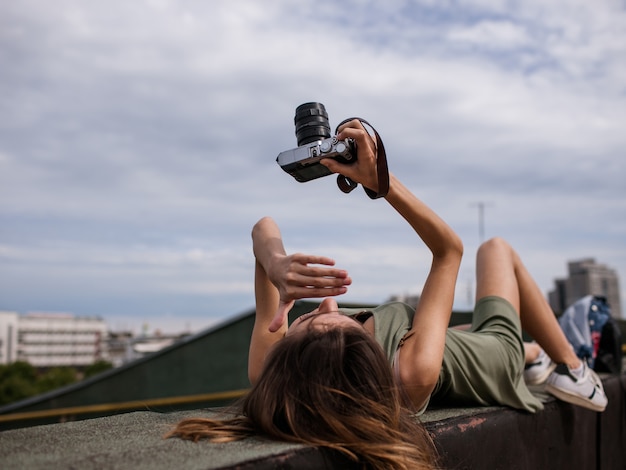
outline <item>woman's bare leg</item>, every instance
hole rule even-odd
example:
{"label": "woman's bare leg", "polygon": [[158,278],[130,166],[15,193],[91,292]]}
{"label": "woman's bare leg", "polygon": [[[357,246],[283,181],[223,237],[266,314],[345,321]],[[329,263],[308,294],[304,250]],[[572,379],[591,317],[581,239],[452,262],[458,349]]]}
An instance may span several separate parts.
{"label": "woman's bare leg", "polygon": [[525,364],[530,364],[534,362],[538,357],[542,348],[535,342],[530,343],[528,342],[524,342]]}
{"label": "woman's bare leg", "polygon": [[581,363],[571,347],[543,294],[521,261],[519,256],[507,242],[500,238],[493,238],[480,246],[477,256],[477,286],[476,299],[492,295],[507,299],[519,313],[522,326],[546,352],[554,362],[567,364],[571,368],[579,367]]}

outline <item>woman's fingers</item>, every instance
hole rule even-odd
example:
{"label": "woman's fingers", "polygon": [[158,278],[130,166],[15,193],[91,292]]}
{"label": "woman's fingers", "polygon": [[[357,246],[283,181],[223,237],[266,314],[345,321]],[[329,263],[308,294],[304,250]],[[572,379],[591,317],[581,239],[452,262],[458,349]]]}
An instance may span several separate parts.
{"label": "woman's fingers", "polygon": [[284,266],[284,274],[280,277],[281,281],[277,286],[282,300],[287,301],[295,299],[324,297],[341,295],[347,292],[347,287],[352,282],[347,272],[342,269],[334,268],[334,262],[331,258],[300,254],[294,254],[289,257],[288,264]]}
{"label": "woman's fingers", "polygon": [[377,164],[377,151],[376,144],[368,132],[358,120],[352,120],[340,127],[337,139],[342,140],[349,139],[353,139],[356,144],[357,154],[357,160],[349,164],[341,163],[334,159],[328,158],[321,160],[320,163],[328,168],[331,172],[340,174],[372,190],[377,191],[378,187]]}
{"label": "woman's fingers", "polygon": [[[340,127],[337,136],[337,140],[344,140],[348,138],[351,138],[355,140],[357,144],[357,149],[365,150],[366,149],[370,151],[375,158],[376,152],[376,144],[369,133],[358,120],[352,120]],[[360,152],[358,156],[362,156]]]}
{"label": "woman's fingers", "polygon": [[302,286],[323,287],[329,287],[345,285],[351,282],[346,270],[325,266],[333,266],[335,261],[329,258],[301,255],[294,255],[289,271],[288,282],[294,284]]}
{"label": "woman's fingers", "polygon": [[302,298],[320,298],[337,296],[342,295],[346,293],[348,289],[346,285],[337,287],[333,287],[317,288],[307,287]]}

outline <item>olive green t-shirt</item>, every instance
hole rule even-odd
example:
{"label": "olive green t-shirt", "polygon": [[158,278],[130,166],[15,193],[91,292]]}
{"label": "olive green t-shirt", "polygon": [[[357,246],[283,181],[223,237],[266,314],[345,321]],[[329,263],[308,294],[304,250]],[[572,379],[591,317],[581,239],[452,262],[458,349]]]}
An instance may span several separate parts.
{"label": "olive green t-shirt", "polygon": [[[469,331],[447,329],[443,361],[437,384],[431,396],[431,403],[446,405],[484,406],[493,405],[503,405],[532,412],[542,409],[543,405],[528,389],[523,379],[524,361],[523,345],[519,317],[510,303],[500,297],[487,297],[479,300],[474,311],[472,327]],[[392,369],[396,352],[404,335],[411,329],[414,311],[410,306],[399,302],[394,302],[379,306],[371,311],[374,318],[375,337],[384,350]],[[364,310],[352,309],[342,309],[343,314],[354,315]]]}

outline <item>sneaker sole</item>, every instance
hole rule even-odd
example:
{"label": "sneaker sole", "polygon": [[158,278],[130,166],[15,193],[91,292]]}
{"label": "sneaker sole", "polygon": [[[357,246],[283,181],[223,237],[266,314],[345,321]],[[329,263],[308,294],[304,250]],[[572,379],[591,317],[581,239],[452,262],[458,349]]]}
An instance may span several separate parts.
{"label": "sneaker sole", "polygon": [[605,410],[607,404],[601,405],[595,404],[583,398],[578,395],[570,393],[555,387],[551,384],[547,384],[545,388],[547,392],[551,393],[553,395],[563,401],[586,408],[594,411],[601,412]]}
{"label": "sneaker sole", "polygon": [[539,376],[527,381],[527,385],[539,385],[544,383],[552,372],[554,371],[557,365],[556,363],[552,362],[548,368],[544,371],[544,373]]}

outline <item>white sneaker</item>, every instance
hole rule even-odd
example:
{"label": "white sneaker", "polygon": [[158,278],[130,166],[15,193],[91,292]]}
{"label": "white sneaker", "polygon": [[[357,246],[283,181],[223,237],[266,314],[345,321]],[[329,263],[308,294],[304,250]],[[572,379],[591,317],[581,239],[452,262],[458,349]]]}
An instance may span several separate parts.
{"label": "white sneaker", "polygon": [[561,400],[599,412],[604,411],[607,405],[608,401],[601,382],[596,373],[588,368],[587,364],[583,360],[583,372],[580,378],[575,376],[566,365],[562,364],[558,365],[554,371],[550,375],[547,380],[546,391],[550,393]]}
{"label": "white sneaker", "polygon": [[544,383],[549,376],[555,369],[556,365],[545,352],[542,348],[537,358],[532,363],[525,365],[524,376],[525,384],[532,385],[538,385]]}

